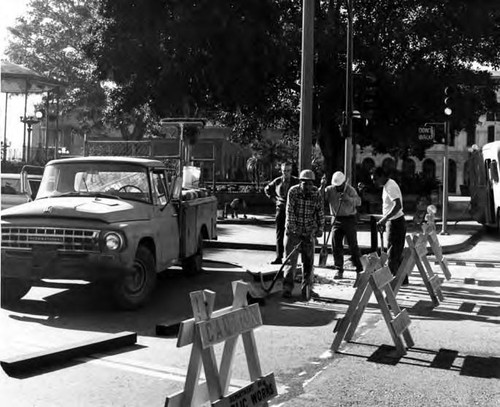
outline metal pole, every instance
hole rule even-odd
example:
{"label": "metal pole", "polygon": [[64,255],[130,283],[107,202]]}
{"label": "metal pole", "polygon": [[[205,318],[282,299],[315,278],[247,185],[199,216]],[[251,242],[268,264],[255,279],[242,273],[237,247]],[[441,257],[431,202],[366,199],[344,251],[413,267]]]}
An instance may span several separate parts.
{"label": "metal pole", "polygon": [[23,144],[22,161],[25,162],[26,162],[26,124],[25,120],[26,120],[27,107],[27,103],[28,91],[27,93],[28,84],[26,80],[26,87],[25,98],[23,122],[24,123],[23,136]]}
{"label": "metal pole", "polygon": [[440,233],[442,235],[448,235],[447,226],[448,204],[448,161],[450,133],[450,121],[446,119],[445,124],[445,141],[443,163],[443,180],[442,213],[442,229]]}
{"label": "metal pole", "polygon": [[55,150],[54,155],[56,156],[53,158],[57,159],[58,157],[59,137],[59,89],[57,89],[56,102],[56,129],[55,146]]}
{"label": "metal pole", "polygon": [[353,112],[352,91],[352,72],[353,50],[353,19],[352,0],[347,0],[348,21],[347,32],[347,50],[346,73],[345,117],[344,117],[347,133],[345,139],[344,173],[345,173],[347,179],[352,179],[353,153],[353,141],[352,134],[353,136],[352,116]]}
{"label": "metal pole", "polygon": [[49,148],[49,105],[50,91],[48,91],[47,94],[46,102],[45,107],[45,124],[46,122],[45,129],[45,161],[48,161],[49,157],[49,152],[48,154]]}
{"label": "metal pole", "polygon": [[311,167],[312,133],[312,113],[313,91],[314,38],[314,0],[303,0],[302,27],[302,53],[301,76],[301,103],[299,133],[299,171]]}
{"label": "metal pole", "polygon": [[27,149],[26,160],[29,164],[31,153],[30,155],[31,146],[31,142],[32,126],[31,122],[29,122],[27,128]]}
{"label": "metal pole", "polygon": [[5,104],[5,109],[4,128],[4,136],[3,155],[3,159],[4,163],[6,162],[7,154],[7,140],[6,136],[7,132],[7,120],[8,100],[8,93],[6,93]]}

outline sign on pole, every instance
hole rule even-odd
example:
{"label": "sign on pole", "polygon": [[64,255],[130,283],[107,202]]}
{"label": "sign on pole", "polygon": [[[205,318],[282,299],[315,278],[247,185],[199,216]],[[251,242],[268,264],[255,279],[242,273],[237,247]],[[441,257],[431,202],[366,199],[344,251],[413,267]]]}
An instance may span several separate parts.
{"label": "sign on pole", "polygon": [[434,142],[435,140],[435,130],[433,126],[427,127],[428,126],[423,126],[418,128],[418,139],[421,141],[429,141]]}

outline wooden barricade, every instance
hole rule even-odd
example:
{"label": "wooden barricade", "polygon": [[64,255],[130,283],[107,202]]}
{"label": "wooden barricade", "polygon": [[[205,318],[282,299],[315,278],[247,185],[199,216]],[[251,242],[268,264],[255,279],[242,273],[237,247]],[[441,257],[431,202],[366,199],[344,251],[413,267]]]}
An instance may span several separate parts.
{"label": "wooden barricade", "polygon": [[349,307],[344,317],[338,320],[337,324],[334,330],[336,333],[331,349],[336,352],[339,348],[343,340],[350,341],[358,325],[362,315],[367,305],[372,293],[374,293],[395,345],[398,352],[402,354],[406,353],[403,338],[409,348],[414,344],[408,329],[411,321],[406,310],[401,310],[398,305],[391,284],[393,277],[388,267],[384,265],[386,257],[381,259],[376,254],[372,254],[365,260],[366,264],[365,269],[359,279],[359,283]]}
{"label": "wooden barricade", "polygon": [[[182,322],[178,336],[177,347],[193,344],[189,362],[184,390],[166,398],[165,407],[180,406],[184,407],[201,405],[210,401],[213,406],[222,407],[235,405],[254,406],[267,406],[267,402],[278,394],[273,372],[263,377],[257,351],[253,330],[263,324],[258,304],[247,305],[248,284],[241,281],[236,281],[232,283],[233,293],[233,305],[214,312],[215,293],[209,290],[198,291],[190,293],[194,318]],[[240,335],[242,338],[250,376],[251,384],[227,396],[231,378],[232,367],[237,341]],[[224,341],[224,346],[219,369],[218,367],[213,346]],[[203,364],[206,381],[199,383],[201,368]]]}
{"label": "wooden barricade", "polygon": [[435,225],[433,222],[428,222],[427,224],[423,224],[422,227],[423,231],[426,236],[436,260],[436,262],[440,267],[446,279],[449,280],[451,279],[451,274],[448,267],[447,261],[443,255],[442,248],[437,237]]}
{"label": "wooden barricade", "polygon": [[411,323],[411,320],[405,308],[401,310],[396,300],[395,294],[392,289],[391,282],[394,278],[387,266],[373,272],[369,281],[378,303],[396,348],[399,354],[406,354],[406,348],[402,339],[406,342],[407,347],[413,347],[414,343],[408,328]]}
{"label": "wooden barricade", "polygon": [[[408,246],[413,258],[413,262],[409,261],[404,268],[401,266],[398,271],[397,280],[399,283],[405,276],[410,274],[415,264],[416,265],[424,284],[434,305],[437,306],[444,298],[441,290],[441,286],[438,275],[434,273],[427,257],[427,238],[425,234],[416,234],[412,236],[408,235],[407,234],[406,239]],[[398,292],[399,287],[395,286],[395,291]]]}

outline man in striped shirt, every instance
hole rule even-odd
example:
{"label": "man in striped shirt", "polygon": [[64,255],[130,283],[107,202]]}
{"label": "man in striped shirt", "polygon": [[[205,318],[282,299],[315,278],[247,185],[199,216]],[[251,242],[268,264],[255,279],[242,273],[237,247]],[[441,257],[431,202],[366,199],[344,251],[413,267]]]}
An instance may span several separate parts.
{"label": "man in striped shirt", "polygon": [[315,237],[321,236],[323,232],[324,220],[323,200],[318,190],[314,185],[315,176],[313,171],[309,170],[303,170],[299,175],[300,184],[290,188],[287,201],[286,210],[286,232],[285,245],[287,257],[291,254],[295,247],[300,243],[300,248],[292,253],[290,260],[290,265],[285,268],[283,288],[283,296],[290,299],[294,284],[294,277],[297,264],[298,253],[300,250],[303,269],[303,276],[301,288],[303,296],[305,296],[305,290],[312,285],[315,242]]}

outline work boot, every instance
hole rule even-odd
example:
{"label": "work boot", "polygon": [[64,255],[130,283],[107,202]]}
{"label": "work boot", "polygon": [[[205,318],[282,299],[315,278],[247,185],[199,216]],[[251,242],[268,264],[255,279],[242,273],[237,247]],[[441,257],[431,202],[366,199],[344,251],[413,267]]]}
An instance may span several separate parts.
{"label": "work boot", "polygon": [[278,264],[282,264],[282,260],[281,258],[277,258],[271,262],[269,263],[274,265]]}

